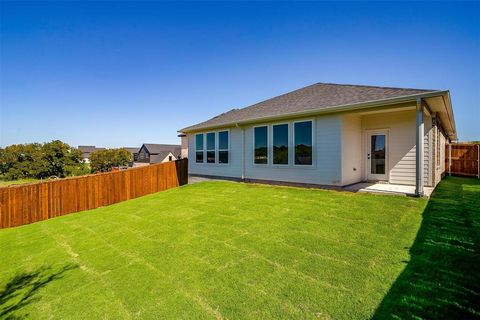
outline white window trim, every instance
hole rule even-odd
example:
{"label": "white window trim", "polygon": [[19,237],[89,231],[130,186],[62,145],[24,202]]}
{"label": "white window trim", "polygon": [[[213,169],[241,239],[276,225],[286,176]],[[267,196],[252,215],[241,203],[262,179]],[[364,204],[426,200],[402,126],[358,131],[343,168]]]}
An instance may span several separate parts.
{"label": "white window trim", "polygon": [[[231,133],[229,128],[225,129],[216,131],[216,163],[221,166],[226,166],[230,165],[231,161],[231,150],[230,152],[231,146]],[[226,149],[220,149],[219,144],[219,133],[221,132],[227,132],[228,136],[228,148]],[[226,163],[220,163],[219,160],[219,152],[221,151],[227,151],[228,153],[228,162]]]}
{"label": "white window trim", "polygon": [[[271,162],[270,151],[271,147],[270,146],[270,128],[269,130],[270,125],[268,124],[261,124],[263,125],[258,125],[252,126],[252,141],[253,139],[252,148],[252,160],[253,166],[260,167],[267,167],[269,166]],[[267,163],[265,164],[259,163],[255,163],[255,128],[259,128],[260,127],[266,127],[267,129]]]}
{"label": "white window trim", "polygon": [[[277,122],[279,123],[274,123],[270,124],[270,129],[271,133],[270,135],[271,139],[270,139],[269,143],[271,147],[269,149],[269,158],[271,158],[271,166],[280,168],[291,167],[292,163],[291,162],[291,150],[292,150],[290,141],[291,135],[291,128],[292,126],[290,122]],[[288,151],[287,160],[287,164],[275,164],[274,161],[274,147],[273,143],[274,139],[274,135],[273,130],[274,126],[283,125],[287,124],[287,143]],[[267,136],[267,140],[269,140],[268,138]]]}
{"label": "white window trim", "polygon": [[[298,168],[305,168],[307,169],[316,167],[316,141],[315,137],[316,129],[316,124],[315,119],[301,119],[303,120],[298,120],[292,121],[292,163],[293,167]],[[305,165],[295,164],[295,124],[298,123],[302,123],[304,122],[311,122],[312,126],[311,125],[312,131],[311,129],[312,139],[312,164],[308,165]]]}

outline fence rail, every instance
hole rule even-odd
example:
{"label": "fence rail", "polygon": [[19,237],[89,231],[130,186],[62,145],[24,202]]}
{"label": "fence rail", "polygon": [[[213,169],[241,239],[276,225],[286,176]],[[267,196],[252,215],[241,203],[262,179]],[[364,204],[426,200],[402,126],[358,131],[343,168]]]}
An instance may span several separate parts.
{"label": "fence rail", "polygon": [[445,152],[446,155],[445,160],[445,166],[447,174],[456,175],[478,177],[480,178],[479,164],[480,146],[479,144],[447,144]]}
{"label": "fence rail", "polygon": [[179,186],[188,183],[188,159],[177,160],[177,161],[113,172],[103,173],[23,185],[16,185],[0,188],[0,228],[4,228],[18,226],[52,218],[75,212],[93,209]]}

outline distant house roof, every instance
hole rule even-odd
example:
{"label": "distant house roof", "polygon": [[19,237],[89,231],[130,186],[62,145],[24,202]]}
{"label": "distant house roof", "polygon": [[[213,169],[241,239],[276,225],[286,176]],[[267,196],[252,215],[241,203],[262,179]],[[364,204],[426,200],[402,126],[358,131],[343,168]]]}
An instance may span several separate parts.
{"label": "distant house roof", "polygon": [[134,153],[138,153],[140,148],[136,147],[124,147],[122,148],[133,154]]}
{"label": "distant house roof", "polygon": [[82,157],[84,158],[88,158],[90,154],[91,153],[96,151],[105,150],[107,149],[105,148],[98,148],[94,146],[78,146],[78,148],[82,153]]}
{"label": "distant house roof", "polygon": [[148,150],[148,152],[152,155],[159,154],[166,151],[170,152],[177,157],[177,156],[181,154],[181,147],[180,145],[168,144],[151,144],[147,143],[142,145]]}
{"label": "distant house roof", "polygon": [[438,90],[382,87],[375,86],[353,85],[322,83],[317,83],[261,102],[241,109],[233,109],[208,120],[179,130],[179,132],[185,132],[192,131],[214,127],[218,127],[230,125],[240,122],[246,122],[264,118],[272,118],[290,114],[294,115],[299,113],[311,111],[322,111],[339,107],[344,106],[373,102],[392,99],[417,95],[432,92],[437,92]]}
{"label": "distant house roof", "polygon": [[173,154],[172,152],[168,151],[162,151],[157,154],[153,155],[150,156],[150,163],[152,164],[156,163],[160,163],[167,157],[171,154]]}

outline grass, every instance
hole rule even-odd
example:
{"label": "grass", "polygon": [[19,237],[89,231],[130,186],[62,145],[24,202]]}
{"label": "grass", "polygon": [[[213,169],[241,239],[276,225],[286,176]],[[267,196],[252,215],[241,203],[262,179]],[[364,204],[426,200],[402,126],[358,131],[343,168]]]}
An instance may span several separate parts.
{"label": "grass", "polygon": [[473,179],[449,178],[441,184],[429,203],[424,199],[222,182],[205,182],[170,190],[114,205],[12,229],[0,230],[0,318],[30,317],[35,319],[98,318],[123,319],[142,318],[234,319],[283,318],[313,319],[418,318],[472,318],[480,316],[479,307],[473,303],[479,299],[479,262],[480,183]]}
{"label": "grass", "polygon": [[36,182],[40,181],[38,179],[28,178],[26,179],[22,179],[14,180],[8,181],[10,180],[4,180],[0,179],[0,187],[11,185],[23,184]]}

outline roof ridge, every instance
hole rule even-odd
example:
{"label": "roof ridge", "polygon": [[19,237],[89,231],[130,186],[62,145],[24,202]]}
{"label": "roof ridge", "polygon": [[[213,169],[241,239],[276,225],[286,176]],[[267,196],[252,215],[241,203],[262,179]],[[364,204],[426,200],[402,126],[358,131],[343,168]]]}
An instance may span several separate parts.
{"label": "roof ridge", "polygon": [[425,91],[429,92],[438,91],[442,91],[440,90],[434,89],[430,89],[410,88],[398,87],[384,86],[366,85],[352,84],[334,83],[322,82],[318,82],[314,85],[329,85],[340,86],[361,87],[372,88],[389,89],[406,90]]}

